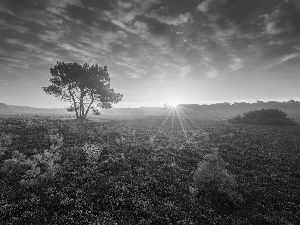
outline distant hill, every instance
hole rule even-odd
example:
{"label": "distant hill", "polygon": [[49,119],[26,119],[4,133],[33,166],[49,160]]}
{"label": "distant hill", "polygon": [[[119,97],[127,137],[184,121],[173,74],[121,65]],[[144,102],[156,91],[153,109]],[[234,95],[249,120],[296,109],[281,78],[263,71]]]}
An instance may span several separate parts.
{"label": "distant hill", "polygon": [[51,109],[45,108],[37,108],[25,106],[21,106],[7,105],[4,103],[0,103],[0,115],[24,115],[22,114],[29,115],[69,115],[70,113],[65,110],[67,109],[59,108],[49,108]]}
{"label": "distant hill", "polygon": [[[293,118],[300,118],[300,101],[289,100],[291,101],[284,102],[270,101],[268,102],[258,101],[254,103],[236,102],[231,104],[227,102],[208,105],[190,104],[182,104],[178,105],[178,114],[181,110],[185,115],[181,115],[184,117],[186,115],[190,117],[221,118],[227,118],[234,117],[238,115],[243,115],[243,113],[253,110],[266,109],[278,109],[283,111],[287,113],[288,117]],[[104,115],[160,115],[167,115],[169,111],[165,108],[159,107],[142,107],[140,108],[115,108],[108,110],[103,110],[102,113]]]}
{"label": "distant hill", "polygon": [[231,104],[227,102],[208,105],[203,105],[193,104],[183,105],[183,104],[179,106],[182,111],[187,115],[191,116],[210,117],[217,117],[224,118],[234,117],[238,115],[243,115],[243,113],[254,110],[267,109],[278,109],[283,111],[291,118],[300,118],[300,101],[289,100],[291,101],[284,102],[270,101],[268,102],[258,101],[254,103],[238,102]]}
{"label": "distant hill", "polygon": [[128,115],[134,116],[153,115],[163,115],[163,112],[166,111],[164,108],[160,107],[142,107],[138,108],[119,108],[105,109],[101,111],[101,114],[106,115]]}
{"label": "distant hill", "polygon": [[3,103],[0,103],[0,115],[4,115],[2,114],[6,115],[9,114],[13,114],[13,112],[10,107]]}

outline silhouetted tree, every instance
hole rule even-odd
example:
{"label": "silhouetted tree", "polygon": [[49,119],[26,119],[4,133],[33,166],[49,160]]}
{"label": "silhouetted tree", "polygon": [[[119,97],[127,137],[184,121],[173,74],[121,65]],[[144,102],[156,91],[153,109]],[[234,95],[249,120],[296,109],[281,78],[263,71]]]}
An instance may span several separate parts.
{"label": "silhouetted tree", "polygon": [[85,119],[91,108],[94,114],[99,114],[99,108],[107,109],[112,108],[112,103],[117,103],[122,100],[123,95],[119,93],[115,93],[114,89],[110,88],[110,78],[106,66],[100,68],[97,64],[90,66],[86,63],[83,65],[76,63],[57,62],[54,68],[50,68],[50,72],[52,76],[49,80],[52,84],[47,87],[43,87],[43,90],[48,94],[53,95],[65,101],[69,101],[71,105],[67,110],[71,113],[75,111],[77,119],[81,120]]}

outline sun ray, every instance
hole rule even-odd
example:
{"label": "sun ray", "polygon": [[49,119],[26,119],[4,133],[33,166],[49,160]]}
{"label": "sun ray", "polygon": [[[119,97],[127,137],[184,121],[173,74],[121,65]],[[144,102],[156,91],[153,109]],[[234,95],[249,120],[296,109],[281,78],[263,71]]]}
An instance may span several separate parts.
{"label": "sun ray", "polygon": [[201,113],[191,109],[185,107],[181,105],[178,105],[177,108],[179,107],[191,112],[195,113],[197,115],[201,115]]}
{"label": "sun ray", "polygon": [[162,112],[158,113],[157,116],[161,116],[162,115],[169,110],[169,108],[165,108]]}
{"label": "sun ray", "polygon": [[164,125],[170,116],[172,111],[170,108],[168,114],[162,123],[161,126],[165,126]]}
{"label": "sun ray", "polygon": [[184,135],[186,139],[187,140],[188,140],[186,132],[182,123],[181,119],[177,110],[177,108],[175,108],[176,113],[180,123],[181,128],[182,128]]}
{"label": "sun ray", "polygon": [[173,134],[174,120],[174,108],[172,108],[172,121],[171,130],[171,134]]}
{"label": "sun ray", "polygon": [[169,113],[168,114],[159,127],[157,133],[156,131],[155,137],[156,137],[158,133],[160,128],[164,126],[165,123],[171,114],[171,111],[173,110],[169,109]]}
{"label": "sun ray", "polygon": [[200,130],[203,131],[203,129],[197,124],[193,121],[191,121],[193,120],[189,118],[180,108],[181,107],[177,107],[177,108],[186,118]]}

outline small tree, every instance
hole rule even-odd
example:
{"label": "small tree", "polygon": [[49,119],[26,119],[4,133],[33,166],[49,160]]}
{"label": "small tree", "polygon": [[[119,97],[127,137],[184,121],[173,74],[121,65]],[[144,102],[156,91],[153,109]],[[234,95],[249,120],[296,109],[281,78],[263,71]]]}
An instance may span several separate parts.
{"label": "small tree", "polygon": [[54,68],[50,68],[50,72],[52,76],[49,80],[52,84],[47,87],[43,87],[43,90],[48,94],[53,95],[65,101],[69,101],[71,105],[67,110],[71,113],[75,111],[77,119],[81,120],[85,119],[91,108],[94,114],[99,115],[99,108],[103,108],[107,109],[112,108],[112,103],[117,103],[122,100],[123,95],[119,93],[115,93],[114,89],[110,88],[110,78],[106,66],[100,68],[97,64],[90,66],[86,63],[83,65],[76,63],[57,62]]}
{"label": "small tree", "polygon": [[227,204],[226,202],[222,202],[220,198],[218,198],[218,194],[225,194],[229,199],[234,204],[243,202],[243,198],[237,191],[237,184],[233,175],[229,174],[225,168],[227,164],[220,156],[217,148],[212,150],[212,154],[206,155],[203,161],[198,163],[198,167],[193,176],[194,184],[197,189],[192,191],[196,191],[198,190],[203,192],[207,192],[213,200],[217,200],[215,202],[222,205],[223,203]]}

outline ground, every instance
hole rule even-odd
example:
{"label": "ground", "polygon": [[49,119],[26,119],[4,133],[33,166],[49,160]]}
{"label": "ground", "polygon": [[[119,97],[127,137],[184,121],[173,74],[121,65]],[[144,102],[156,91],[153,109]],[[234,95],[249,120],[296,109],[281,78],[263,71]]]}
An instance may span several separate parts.
{"label": "ground", "polygon": [[[5,116],[0,119],[1,136],[0,163],[0,194],[0,220],[5,224],[169,224],[300,224],[300,127],[280,127],[230,124],[225,120],[213,120],[198,118],[167,119],[163,116],[124,118],[107,118],[87,121],[83,124],[77,124],[75,120],[51,117],[29,117]],[[233,198],[225,193],[205,190],[197,191],[194,184],[193,176],[198,164],[213,149],[218,149],[220,157],[227,163],[226,169],[229,174],[234,175],[237,185],[235,191],[237,198]]]}

